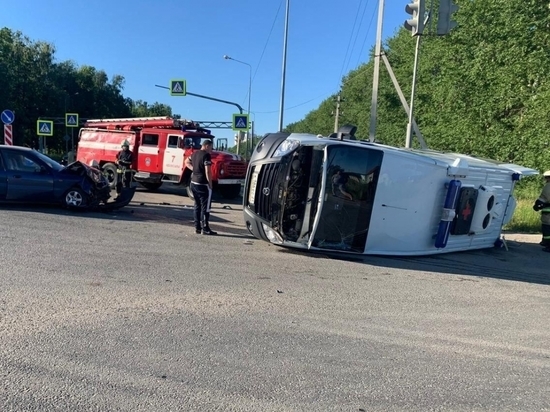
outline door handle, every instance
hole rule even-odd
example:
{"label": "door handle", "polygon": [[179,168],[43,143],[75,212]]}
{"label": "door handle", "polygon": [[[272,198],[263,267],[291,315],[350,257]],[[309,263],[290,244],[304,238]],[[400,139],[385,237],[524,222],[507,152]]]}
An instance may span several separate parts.
{"label": "door handle", "polygon": [[19,179],[23,176],[20,175],[13,175],[13,178]]}

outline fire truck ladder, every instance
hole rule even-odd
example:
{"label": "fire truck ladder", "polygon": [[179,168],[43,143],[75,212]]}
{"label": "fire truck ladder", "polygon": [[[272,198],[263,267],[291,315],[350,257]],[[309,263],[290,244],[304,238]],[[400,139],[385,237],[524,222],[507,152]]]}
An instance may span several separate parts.
{"label": "fire truck ladder", "polygon": [[152,128],[177,129],[184,131],[187,130],[195,130],[199,132],[205,132],[209,134],[209,130],[205,129],[197,122],[186,119],[175,119],[169,116],[159,116],[155,117],[127,118],[94,119],[90,119],[85,123],[85,127],[105,128],[109,130],[133,130],[148,127]]}

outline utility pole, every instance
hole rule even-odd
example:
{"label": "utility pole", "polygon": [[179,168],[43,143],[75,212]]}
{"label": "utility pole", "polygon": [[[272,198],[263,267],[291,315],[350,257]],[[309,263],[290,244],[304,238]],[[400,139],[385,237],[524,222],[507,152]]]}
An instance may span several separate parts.
{"label": "utility pole", "polygon": [[369,133],[369,141],[373,142],[375,138],[375,134],[377,117],[377,105],[379,81],[379,71],[382,37],[382,28],[384,9],[384,0],[379,1],[378,11],[377,36],[376,41],[373,80],[373,86],[371,102],[370,130]]}
{"label": "utility pole", "polygon": [[287,49],[288,26],[289,22],[289,14],[290,0],[286,0],[285,25],[284,31],[283,48],[282,78],[281,83],[280,107],[279,112],[279,125],[278,130],[280,133],[283,129],[284,100],[285,92],[286,69]]}
{"label": "utility pole", "polygon": [[339,120],[340,112],[340,103],[343,101],[340,94],[338,94],[336,101],[336,112],[334,113],[335,112],[331,113],[335,116],[334,131],[334,133],[337,133],[338,129]]}

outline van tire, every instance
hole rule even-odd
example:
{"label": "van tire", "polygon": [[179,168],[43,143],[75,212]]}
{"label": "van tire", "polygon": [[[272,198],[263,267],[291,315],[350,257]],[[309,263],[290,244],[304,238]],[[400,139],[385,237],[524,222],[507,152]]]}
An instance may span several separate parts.
{"label": "van tire", "polygon": [[117,182],[118,178],[117,171],[117,167],[115,164],[111,163],[107,163],[102,167],[102,171],[106,178],[108,182],[111,189],[115,189],[116,187]]}

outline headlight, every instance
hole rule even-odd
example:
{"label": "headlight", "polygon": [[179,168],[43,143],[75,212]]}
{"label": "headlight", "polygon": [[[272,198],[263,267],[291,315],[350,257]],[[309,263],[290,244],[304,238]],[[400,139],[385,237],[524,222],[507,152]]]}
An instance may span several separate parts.
{"label": "headlight", "polygon": [[283,240],[281,236],[274,230],[266,225],[267,224],[262,223],[262,226],[265,233],[271,243],[278,244],[282,244]]}
{"label": "headlight", "polygon": [[293,151],[299,147],[301,143],[297,140],[291,139],[286,139],[280,144],[273,155],[273,157],[281,157]]}

